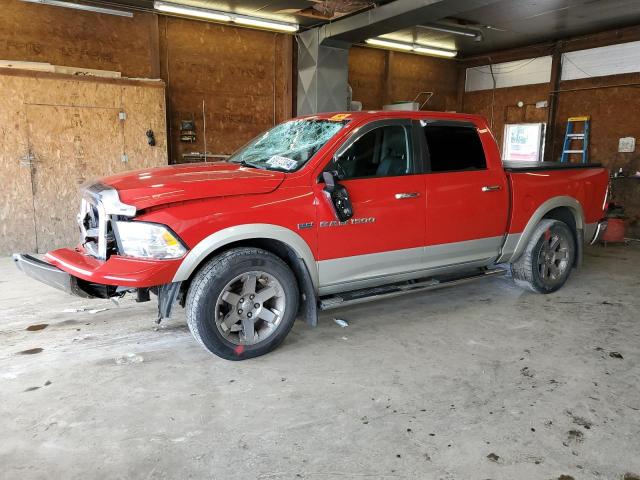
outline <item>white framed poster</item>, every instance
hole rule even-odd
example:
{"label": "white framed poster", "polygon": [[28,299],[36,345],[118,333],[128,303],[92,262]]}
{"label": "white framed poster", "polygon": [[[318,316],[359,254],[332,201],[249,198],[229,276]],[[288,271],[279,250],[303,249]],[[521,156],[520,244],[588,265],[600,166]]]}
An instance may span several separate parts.
{"label": "white framed poster", "polygon": [[542,154],[544,150],[544,143],[545,123],[519,123],[517,124],[506,124],[504,129],[502,159],[508,161],[524,161],[531,162],[542,161]]}

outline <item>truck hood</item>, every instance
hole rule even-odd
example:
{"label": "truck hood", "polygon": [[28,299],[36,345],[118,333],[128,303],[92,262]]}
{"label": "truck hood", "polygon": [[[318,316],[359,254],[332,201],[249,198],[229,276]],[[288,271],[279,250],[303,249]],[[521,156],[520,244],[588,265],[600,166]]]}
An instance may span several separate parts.
{"label": "truck hood", "polygon": [[111,186],[117,190],[121,202],[134,206],[139,210],[165,204],[193,200],[236,195],[268,193],[275,190],[282,182],[285,176],[283,172],[262,170],[225,162],[219,163],[203,163],[176,165],[133,171],[100,179],[101,183]]}

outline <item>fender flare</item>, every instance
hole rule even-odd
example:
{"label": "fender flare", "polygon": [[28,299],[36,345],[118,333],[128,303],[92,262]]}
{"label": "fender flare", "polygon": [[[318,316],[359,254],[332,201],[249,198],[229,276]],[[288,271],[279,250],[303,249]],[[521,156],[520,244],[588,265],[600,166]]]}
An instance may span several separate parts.
{"label": "fender flare", "polygon": [[[508,234],[500,256],[496,263],[511,262],[517,261],[524,251],[536,227],[546,214],[555,209],[561,207],[569,208],[574,217],[576,228],[577,236],[576,240],[578,249],[578,256],[581,252],[585,226],[584,213],[582,206],[575,198],[568,196],[557,196],[547,200],[540,205],[533,213],[523,231],[519,234]],[[578,264],[580,263],[580,259],[578,259]]]}
{"label": "fender flare", "polygon": [[307,268],[315,290],[318,291],[318,270],[316,261],[309,246],[303,238],[295,232],[285,227],[272,224],[254,223],[256,224],[247,224],[230,227],[220,230],[204,238],[193,248],[185,256],[172,281],[177,282],[188,280],[193,273],[210,254],[231,243],[244,240],[269,239],[280,241],[295,251],[296,255],[303,261]]}

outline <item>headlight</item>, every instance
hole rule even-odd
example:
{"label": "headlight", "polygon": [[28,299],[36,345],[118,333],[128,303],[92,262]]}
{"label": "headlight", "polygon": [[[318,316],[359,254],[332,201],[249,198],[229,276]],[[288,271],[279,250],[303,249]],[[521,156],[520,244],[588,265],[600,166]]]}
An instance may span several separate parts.
{"label": "headlight", "polygon": [[133,221],[116,221],[119,236],[124,255],[129,256],[142,258],[165,259],[170,259],[182,257],[186,253],[186,249],[179,239],[167,228],[161,225],[143,222]]}

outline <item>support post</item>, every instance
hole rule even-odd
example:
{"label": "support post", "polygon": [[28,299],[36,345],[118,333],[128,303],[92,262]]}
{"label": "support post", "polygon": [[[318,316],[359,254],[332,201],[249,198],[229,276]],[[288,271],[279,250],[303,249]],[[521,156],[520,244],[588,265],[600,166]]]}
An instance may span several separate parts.
{"label": "support post", "polygon": [[552,58],[551,76],[550,81],[551,91],[549,95],[549,99],[547,123],[545,135],[545,143],[543,161],[554,161],[554,142],[557,111],[558,93],[562,71],[562,50],[561,42],[556,42],[553,49]]}
{"label": "support post", "polygon": [[348,80],[348,48],[320,45],[319,28],[314,28],[298,35],[297,96],[297,115],[304,115],[325,112],[349,110],[348,99],[349,95]]}

